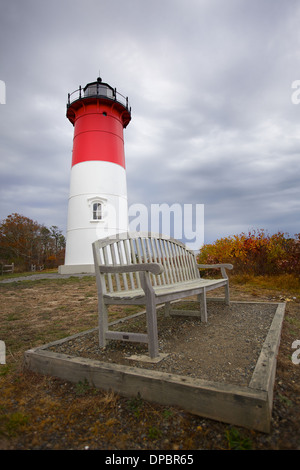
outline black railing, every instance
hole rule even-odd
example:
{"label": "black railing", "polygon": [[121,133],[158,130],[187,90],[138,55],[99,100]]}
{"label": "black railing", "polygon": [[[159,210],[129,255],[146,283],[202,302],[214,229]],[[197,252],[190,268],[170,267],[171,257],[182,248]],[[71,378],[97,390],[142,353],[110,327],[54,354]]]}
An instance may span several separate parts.
{"label": "black railing", "polygon": [[129,104],[128,98],[117,92],[117,90],[103,84],[94,83],[84,88],[83,89],[80,85],[78,89],[71,93],[68,93],[68,97],[67,108],[75,101],[84,98],[99,97],[103,97],[110,100],[120,102],[131,114],[131,108]]}

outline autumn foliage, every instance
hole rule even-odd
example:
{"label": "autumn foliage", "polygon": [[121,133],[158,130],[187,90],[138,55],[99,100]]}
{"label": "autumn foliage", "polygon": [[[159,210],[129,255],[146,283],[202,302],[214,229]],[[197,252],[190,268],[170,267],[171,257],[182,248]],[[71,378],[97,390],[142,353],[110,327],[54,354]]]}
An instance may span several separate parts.
{"label": "autumn foliage", "polygon": [[64,255],[65,239],[58,227],[52,226],[49,228],[17,213],[13,213],[0,223],[0,261],[5,264],[14,263],[17,271],[30,270],[32,265],[51,268],[63,263]]}
{"label": "autumn foliage", "polygon": [[279,232],[271,236],[261,229],[219,239],[212,244],[207,244],[203,246],[198,257],[198,262],[207,264],[222,263],[232,263],[234,266],[234,274],[240,274],[249,273],[254,275],[293,274],[300,275],[300,233],[295,235],[293,239],[287,234]]}

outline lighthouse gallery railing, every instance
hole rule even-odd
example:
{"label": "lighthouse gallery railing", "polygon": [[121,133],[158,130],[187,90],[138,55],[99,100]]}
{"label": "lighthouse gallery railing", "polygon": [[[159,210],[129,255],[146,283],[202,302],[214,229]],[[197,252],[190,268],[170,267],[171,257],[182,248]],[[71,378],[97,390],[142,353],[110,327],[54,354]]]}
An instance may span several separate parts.
{"label": "lighthouse gallery railing", "polygon": [[68,93],[68,97],[67,108],[75,101],[83,98],[98,97],[104,97],[120,103],[131,113],[131,108],[129,105],[128,97],[124,96],[115,89],[113,89],[104,85],[98,84],[94,86],[90,86],[85,90],[80,86],[78,89],[71,93]]}

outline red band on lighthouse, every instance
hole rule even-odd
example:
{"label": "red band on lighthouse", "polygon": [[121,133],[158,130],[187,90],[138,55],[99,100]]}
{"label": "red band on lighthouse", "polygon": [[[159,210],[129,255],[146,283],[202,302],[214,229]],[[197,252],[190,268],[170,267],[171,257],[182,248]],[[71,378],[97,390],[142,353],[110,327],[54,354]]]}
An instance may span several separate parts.
{"label": "red band on lighthouse", "polygon": [[73,147],[72,166],[79,163],[87,161],[104,161],[118,164],[125,168],[124,142],[123,137],[123,123],[118,112],[117,112],[110,106],[101,105],[101,109],[97,104],[89,104],[80,108],[76,111],[74,123],[74,134]]}

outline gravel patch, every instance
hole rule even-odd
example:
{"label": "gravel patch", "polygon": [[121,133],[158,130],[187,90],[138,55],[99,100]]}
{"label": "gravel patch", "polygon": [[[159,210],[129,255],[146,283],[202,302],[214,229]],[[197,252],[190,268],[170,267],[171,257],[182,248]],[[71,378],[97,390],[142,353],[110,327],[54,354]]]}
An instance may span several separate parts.
{"label": "gravel patch", "polygon": [[[208,302],[208,323],[202,323],[199,318],[179,316],[165,317],[163,307],[157,311],[160,353],[169,355],[158,363],[150,363],[129,359],[133,355],[148,355],[147,344],[123,342],[111,340],[104,349],[100,349],[98,343],[98,333],[97,329],[78,336],[59,344],[50,346],[48,350],[72,356],[88,358],[104,362],[137,367],[217,382],[223,382],[244,386],[248,385],[275,313],[278,304],[233,302],[227,307],[222,302]],[[110,326],[111,330],[119,331],[146,332],[145,313]],[[183,304],[191,311],[191,304],[181,302],[177,307],[181,309]]]}

